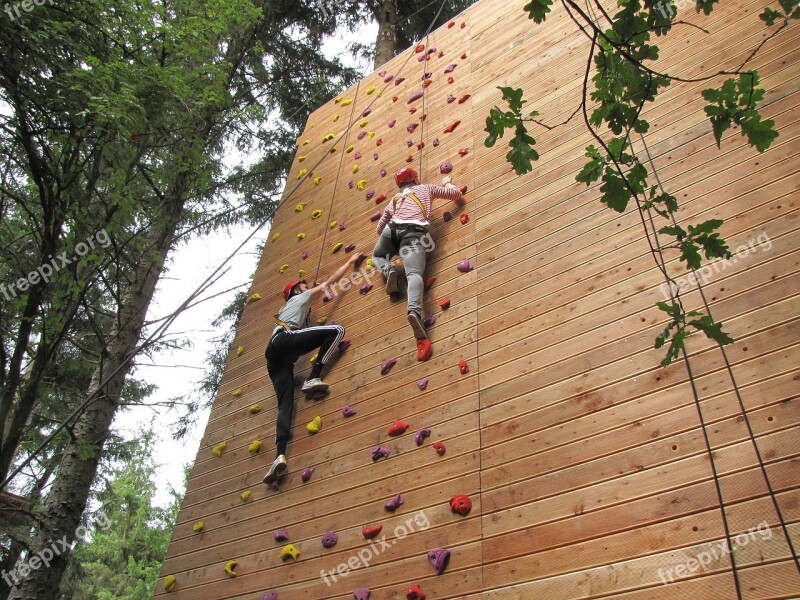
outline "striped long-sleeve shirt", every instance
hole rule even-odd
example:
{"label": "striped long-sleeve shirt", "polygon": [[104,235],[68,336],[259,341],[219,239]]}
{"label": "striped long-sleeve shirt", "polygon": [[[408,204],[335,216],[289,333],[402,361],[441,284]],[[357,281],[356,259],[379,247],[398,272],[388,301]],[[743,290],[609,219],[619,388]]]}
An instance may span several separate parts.
{"label": "striped long-sleeve shirt", "polygon": [[[413,199],[400,193],[389,200],[377,225],[377,232],[379,236],[390,220],[396,223],[409,223],[428,226],[432,200],[436,198],[458,201],[462,198],[461,190],[453,184],[443,186],[429,184],[418,184],[405,189],[416,195],[425,209],[425,215],[421,212],[419,207]],[[397,200],[395,209],[395,197]]]}

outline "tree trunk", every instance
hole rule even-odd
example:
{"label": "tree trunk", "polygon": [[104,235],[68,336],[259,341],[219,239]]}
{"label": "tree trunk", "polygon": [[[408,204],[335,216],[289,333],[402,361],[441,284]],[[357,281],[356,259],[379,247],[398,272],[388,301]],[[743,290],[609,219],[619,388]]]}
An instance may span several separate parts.
{"label": "tree trunk", "polygon": [[378,32],[376,42],[376,51],[374,63],[374,69],[376,70],[395,56],[397,52],[397,37],[396,28],[398,15],[397,4],[397,0],[381,0],[375,13],[375,16],[378,23]]}

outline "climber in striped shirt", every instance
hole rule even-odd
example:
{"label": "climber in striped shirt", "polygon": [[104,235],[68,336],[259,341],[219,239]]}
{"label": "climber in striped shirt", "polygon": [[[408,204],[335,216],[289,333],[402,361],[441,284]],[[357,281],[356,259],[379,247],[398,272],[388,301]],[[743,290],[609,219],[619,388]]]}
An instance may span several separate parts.
{"label": "climber in striped shirt", "polygon": [[417,341],[417,359],[424,362],[430,358],[432,351],[422,320],[423,277],[426,265],[426,253],[436,248],[428,231],[432,200],[438,198],[451,200],[461,207],[465,203],[459,188],[452,183],[448,175],[443,180],[443,186],[428,184],[418,184],[418,174],[408,166],[395,173],[395,180],[401,191],[389,200],[377,225],[378,240],[373,251],[373,263],[382,273],[386,281],[386,293],[393,296],[399,291],[397,271],[391,261],[392,257],[398,254],[402,259],[408,282],[408,320]]}

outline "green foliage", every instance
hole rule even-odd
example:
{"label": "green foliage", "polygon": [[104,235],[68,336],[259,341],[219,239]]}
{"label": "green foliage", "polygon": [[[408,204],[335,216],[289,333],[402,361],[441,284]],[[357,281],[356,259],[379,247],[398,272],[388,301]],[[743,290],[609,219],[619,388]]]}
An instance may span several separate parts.
{"label": "green foliage", "polygon": [[[709,338],[721,345],[731,344],[734,340],[722,331],[722,324],[714,322],[711,316],[694,311],[685,314],[682,307],[676,302],[669,304],[662,302],[657,302],[658,308],[666,313],[671,319],[667,326],[656,338],[654,347],[658,349],[662,347],[669,341],[666,357],[660,362],[662,366],[666,367],[679,357],[681,352],[684,348],[685,341],[690,333],[686,327],[691,327],[702,332]],[[687,322],[686,317],[698,317]]]}
{"label": "green foliage", "polygon": [[513,127],[515,130],[514,137],[509,144],[510,150],[506,156],[507,160],[512,164],[517,175],[522,175],[532,170],[532,162],[539,159],[539,154],[534,150],[535,140],[528,133],[524,122],[538,115],[535,111],[526,116],[522,115],[522,107],[528,101],[522,100],[523,90],[507,87],[500,87],[504,99],[509,105],[510,111],[503,111],[497,107],[492,108],[486,122],[486,130],[489,134],[485,141],[486,147],[493,147],[498,138],[503,138],[506,129]]}
{"label": "green foliage", "polygon": [[538,24],[545,21],[547,13],[551,12],[552,0],[531,0],[524,8],[525,11],[529,13],[529,18],[533,20]]}
{"label": "green foliage", "polygon": [[687,231],[678,225],[667,226],[660,229],[659,233],[676,237],[681,251],[680,259],[685,262],[690,269],[698,269],[701,265],[700,248],[707,258],[727,258],[731,256],[726,242],[722,239],[717,231],[724,221],[717,219],[712,219],[694,226],[690,225]]}

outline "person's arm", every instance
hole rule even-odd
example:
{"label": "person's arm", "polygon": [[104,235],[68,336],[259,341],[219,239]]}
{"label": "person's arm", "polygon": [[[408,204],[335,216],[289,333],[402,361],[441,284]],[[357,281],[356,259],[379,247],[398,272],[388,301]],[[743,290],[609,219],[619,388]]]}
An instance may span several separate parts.
{"label": "person's arm", "polygon": [[392,218],[392,211],[391,209],[392,205],[392,201],[390,201],[385,208],[380,219],[377,224],[376,230],[378,235],[380,236],[383,230]]}
{"label": "person's arm", "polygon": [[342,278],[347,273],[350,268],[359,258],[360,254],[356,253],[349,257],[347,261],[342,265],[324,282],[308,289],[308,290],[313,298],[330,285]]}
{"label": "person's arm", "polygon": [[431,197],[452,200],[459,206],[464,206],[466,202],[464,199],[459,187],[452,183],[450,175],[448,173],[442,180],[442,186],[431,185],[430,188]]}

